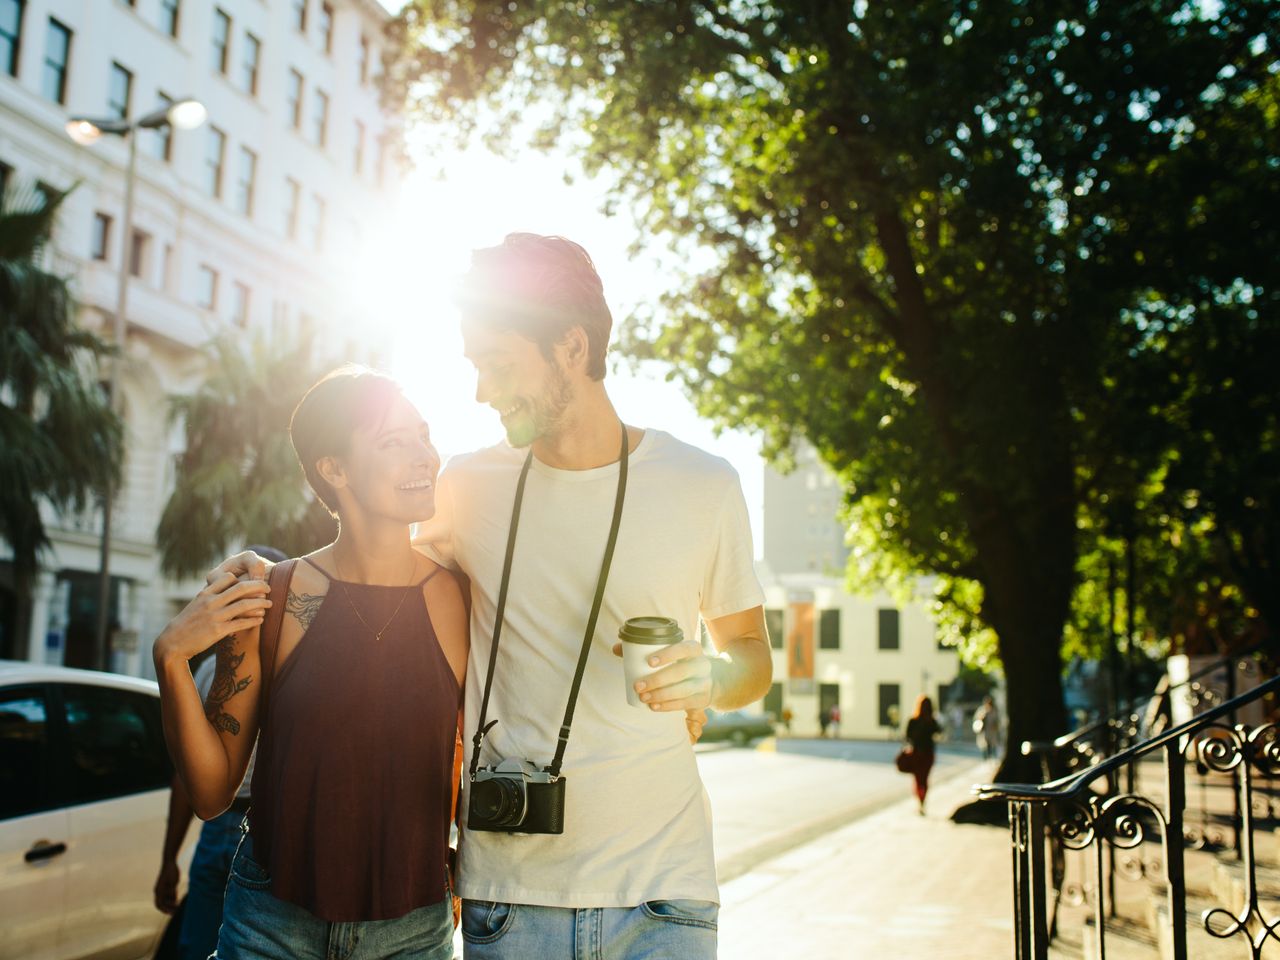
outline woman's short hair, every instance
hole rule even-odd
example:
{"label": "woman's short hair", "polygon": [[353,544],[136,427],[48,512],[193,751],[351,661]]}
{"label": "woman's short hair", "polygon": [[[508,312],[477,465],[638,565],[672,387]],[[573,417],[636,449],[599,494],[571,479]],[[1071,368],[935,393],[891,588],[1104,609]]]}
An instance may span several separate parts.
{"label": "woman's short hair", "polygon": [[389,376],[359,365],[348,364],[331,371],[310,387],[293,412],[289,428],[290,438],[309,485],[331,514],[337,516],[338,501],[335,489],[319,473],[317,462],[326,457],[340,457],[348,453],[352,436],[356,430],[375,427],[382,422],[395,398],[401,395],[401,386]]}
{"label": "woman's short hair", "polygon": [[605,358],[613,320],[603,294],[603,285],[591,259],[583,247],[563,237],[512,232],[498,246],[480,249],[473,252],[471,269],[464,280],[460,297],[464,324],[480,324],[500,331],[517,333],[537,344],[548,361],[553,355],[553,349],[575,325],[583,328],[588,340],[588,376],[597,381],[605,377]]}

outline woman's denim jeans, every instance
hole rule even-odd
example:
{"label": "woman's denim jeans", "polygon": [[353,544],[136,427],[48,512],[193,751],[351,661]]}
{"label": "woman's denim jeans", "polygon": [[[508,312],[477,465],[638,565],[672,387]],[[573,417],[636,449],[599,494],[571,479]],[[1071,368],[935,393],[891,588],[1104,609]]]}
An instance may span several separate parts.
{"label": "woman's denim jeans", "polygon": [[270,878],[265,869],[252,858],[251,838],[245,834],[231,866],[216,956],[217,960],[389,960],[453,960],[453,925],[452,900],[446,889],[441,903],[424,907],[392,920],[356,922],[328,922],[318,918],[302,908],[274,897],[270,892]]}

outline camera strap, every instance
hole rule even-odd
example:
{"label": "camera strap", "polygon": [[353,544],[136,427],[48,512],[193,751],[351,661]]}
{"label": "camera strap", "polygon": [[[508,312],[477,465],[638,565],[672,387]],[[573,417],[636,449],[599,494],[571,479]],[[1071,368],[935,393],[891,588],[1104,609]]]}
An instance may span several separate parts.
{"label": "camera strap", "polygon": [[[622,423],[618,481],[611,526],[591,609],[553,761],[548,770],[553,777],[559,777],[581,683],[595,630],[619,530],[628,473],[629,445],[626,427]],[[485,724],[505,611],[519,519],[527,478],[534,457],[530,448],[519,475],[513,508],[496,611],[492,642],[479,719],[473,741],[473,751],[469,767],[469,779],[474,780],[484,739],[497,720]]]}

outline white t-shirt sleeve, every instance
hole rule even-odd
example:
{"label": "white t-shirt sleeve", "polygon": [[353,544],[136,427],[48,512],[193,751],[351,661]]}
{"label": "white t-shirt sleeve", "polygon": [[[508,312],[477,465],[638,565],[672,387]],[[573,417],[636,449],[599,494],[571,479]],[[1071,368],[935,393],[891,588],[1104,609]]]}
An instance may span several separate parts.
{"label": "white t-shirt sleeve", "polygon": [[209,655],[196,670],[193,680],[202,701],[207,698],[210,689],[212,685],[216,669],[216,653]]}
{"label": "white t-shirt sleeve", "polygon": [[704,619],[710,620],[763,605],[764,594],[755,573],[751,531],[747,509],[740,483],[735,474],[728,485],[713,532],[714,542],[701,592],[700,613]]}
{"label": "white t-shirt sleeve", "polygon": [[456,571],[458,566],[453,540],[454,526],[453,473],[447,468],[437,478],[435,494],[435,512],[431,518],[415,525],[412,540],[414,546],[437,563]]}

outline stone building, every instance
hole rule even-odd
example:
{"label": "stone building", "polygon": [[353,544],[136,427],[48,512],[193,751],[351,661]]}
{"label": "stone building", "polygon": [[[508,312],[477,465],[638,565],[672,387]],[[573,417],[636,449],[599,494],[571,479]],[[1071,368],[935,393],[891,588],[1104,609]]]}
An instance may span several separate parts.
{"label": "stone building", "polygon": [[[61,212],[47,266],[71,279],[81,323],[111,341],[122,256],[128,258],[127,334],[121,388],[127,431],[125,482],[116,499],[112,535],[112,670],[148,676],[150,640],[201,584],[168,580],[160,573],[153,532],[168,495],[185,431],[169,419],[169,398],[194,390],[205,374],[205,343],[220,330],[288,337],[313,326],[335,355],[356,344],[359,258],[393,208],[399,177],[400,120],[380,107],[377,83],[387,10],[368,0],[0,0],[0,178],[9,183],[70,191]],[[97,610],[101,514],[95,509],[83,515],[49,517],[54,545],[37,582],[29,636],[14,636],[12,577],[0,542],[0,655],[53,663],[89,665]],[[69,117],[135,119],[186,96],[205,104],[209,119],[197,130],[140,131],[132,235],[122,236],[127,144],[114,135],[82,147],[64,129]]]}

